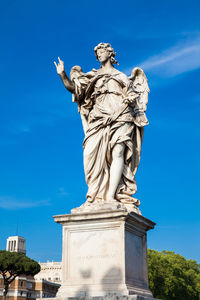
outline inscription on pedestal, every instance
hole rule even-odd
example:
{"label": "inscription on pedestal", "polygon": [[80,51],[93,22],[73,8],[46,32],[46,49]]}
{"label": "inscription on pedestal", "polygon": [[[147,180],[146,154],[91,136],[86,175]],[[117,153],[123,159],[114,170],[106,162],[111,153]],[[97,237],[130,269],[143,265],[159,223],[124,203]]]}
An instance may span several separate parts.
{"label": "inscription on pedestal", "polygon": [[[92,232],[87,230],[77,232],[72,230],[68,236],[68,257],[70,257],[70,260],[68,260],[68,275],[70,280],[82,279],[83,280],[92,279],[93,284],[98,283],[106,278],[115,276],[117,281],[121,280],[121,267],[120,263],[122,254],[122,246],[124,245],[119,245],[120,236],[121,234],[120,227],[117,229],[101,230],[93,229]],[[81,252],[84,255],[80,255]]]}

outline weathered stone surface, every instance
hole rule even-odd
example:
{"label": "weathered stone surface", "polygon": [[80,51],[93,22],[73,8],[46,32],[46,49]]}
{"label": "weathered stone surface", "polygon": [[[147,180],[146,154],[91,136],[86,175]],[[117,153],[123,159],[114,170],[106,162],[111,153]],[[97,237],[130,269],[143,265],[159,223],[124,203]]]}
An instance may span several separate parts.
{"label": "weathered stone surface", "polygon": [[58,56],[59,63],[54,62],[58,73],[68,91],[72,93],[72,100],[77,103],[81,118],[85,135],[83,159],[86,182],[88,186],[87,201],[84,206],[79,207],[81,211],[91,209],[99,209],[99,201],[104,203],[109,202],[114,206],[120,203],[126,207],[128,211],[133,211],[140,214],[139,206],[140,200],[132,197],[137,192],[137,187],[135,179],[135,175],[139,166],[143,136],[144,128],[148,123],[146,115],[146,111],[148,100],[149,89],[146,75],[141,68],[135,67],[132,71],[130,77],[114,68],[114,64],[118,64],[114,57],[116,53],[109,43],[101,43],[94,48],[96,58],[100,61],[101,67],[97,70],[93,69],[85,74],[80,66],[76,66],[72,67],[69,79],[65,72],[64,63]]}
{"label": "weathered stone surface", "polygon": [[[150,297],[145,297],[136,295],[128,296],[119,296],[115,294],[110,295],[109,293],[108,295],[107,295],[100,297],[87,297],[89,296],[83,297],[76,297],[60,298],[56,298],[56,300],[160,300]],[[50,298],[48,299],[50,300]]]}
{"label": "weathered stone surface", "polygon": [[94,69],[85,74],[80,66],[72,67],[69,79],[65,72],[64,63],[58,56],[59,63],[54,62],[58,73],[64,85],[72,94],[72,100],[77,103],[83,125],[85,136],[83,145],[84,151],[84,167],[86,182],[88,186],[87,201],[79,207],[72,209],[71,215],[54,216],[55,222],[63,225],[63,267],[62,274],[63,282],[57,295],[57,299],[82,300],[118,299],[131,300],[149,300],[153,299],[148,286],[147,256],[146,233],[149,229],[153,229],[155,224],[142,216],[139,208],[140,200],[132,197],[136,192],[137,188],[135,175],[139,166],[144,128],[149,123],[145,113],[147,108],[149,89],[147,79],[143,70],[137,67],[133,69],[130,77],[115,69],[113,64],[118,64],[115,58],[116,53],[109,43],[101,43],[94,48],[97,60],[102,64],[98,71]]}
{"label": "weathered stone surface", "polygon": [[132,295],[138,295],[152,298],[152,295],[148,287],[147,260],[146,231],[154,228],[155,223],[136,213],[128,213],[126,210],[105,210],[86,213],[55,216],[54,221],[63,225],[63,282],[57,296],[58,298],[73,297],[103,297],[109,293],[113,294],[117,297]]}

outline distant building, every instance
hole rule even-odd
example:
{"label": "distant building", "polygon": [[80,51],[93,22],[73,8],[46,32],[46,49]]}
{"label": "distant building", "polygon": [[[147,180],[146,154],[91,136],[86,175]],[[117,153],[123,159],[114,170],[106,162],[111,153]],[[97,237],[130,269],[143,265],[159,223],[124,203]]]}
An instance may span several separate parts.
{"label": "distant building", "polygon": [[[34,300],[38,298],[50,298],[55,297],[58,290],[60,286],[61,280],[61,262],[48,262],[46,263],[40,263],[41,271],[37,275],[33,276],[22,276],[24,275],[18,277],[13,281],[9,287],[8,293],[6,297],[10,300]],[[18,252],[26,254],[25,241],[24,237],[16,236],[10,236],[7,240],[6,250],[12,252]],[[0,300],[3,300],[3,278],[0,274]]]}
{"label": "distant building", "polygon": [[56,283],[61,283],[62,279],[62,263],[60,262],[55,262],[51,261],[53,262],[40,263],[41,269],[41,271],[37,274],[34,276],[35,280],[45,280],[50,281]]}
{"label": "distant building", "polygon": [[25,241],[26,240],[22,237],[18,236],[11,236],[9,237],[8,237],[7,241],[6,250],[12,252],[18,252],[26,254]]}
{"label": "distant building", "polygon": [[[34,300],[37,298],[50,298],[55,297],[58,290],[60,286],[61,285],[56,283],[43,280],[36,280],[31,276],[19,276],[13,281],[9,287],[8,293],[6,297],[6,299],[13,300]],[[3,279],[0,275],[0,300],[3,300]]]}

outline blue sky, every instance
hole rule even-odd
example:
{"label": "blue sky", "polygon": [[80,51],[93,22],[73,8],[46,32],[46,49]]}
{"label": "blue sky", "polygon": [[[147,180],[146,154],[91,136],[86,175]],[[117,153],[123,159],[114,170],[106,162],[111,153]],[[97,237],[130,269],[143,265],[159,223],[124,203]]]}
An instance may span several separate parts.
{"label": "blue sky", "polygon": [[110,42],[117,53],[118,69],[128,75],[134,66],[141,66],[147,75],[151,91],[149,99],[147,115],[150,123],[145,132],[141,163],[136,177],[138,186],[137,196],[141,201],[141,210],[143,215],[157,223],[156,229],[148,233],[148,247],[158,250],[170,250],[200,262],[199,174],[200,162],[199,155],[200,137],[199,111],[200,105],[200,36],[199,1],[159,0],[105,1],[97,2],[88,0],[80,1],[45,1],[0,0],[0,123],[0,248],[5,249],[7,236],[18,234],[26,238],[28,256],[40,261],[61,260],[61,226],[53,222],[53,215],[69,213],[71,208],[79,206],[84,202],[87,189],[84,178],[82,155],[82,142],[84,137],[80,118],[76,105],[72,103],[70,94],[66,91],[57,75],[53,62],[59,55],[64,61],[67,74],[73,65],[81,65],[85,72],[99,67],[92,49],[100,42]]}

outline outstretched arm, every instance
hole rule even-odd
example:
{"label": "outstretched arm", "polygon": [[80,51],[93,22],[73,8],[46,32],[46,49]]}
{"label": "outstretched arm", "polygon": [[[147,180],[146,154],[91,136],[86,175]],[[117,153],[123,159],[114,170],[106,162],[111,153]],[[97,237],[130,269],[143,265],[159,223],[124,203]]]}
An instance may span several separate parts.
{"label": "outstretched arm", "polygon": [[64,85],[69,92],[74,93],[75,89],[74,84],[68,77],[65,72],[64,66],[64,62],[58,57],[58,59],[59,63],[57,64],[54,60],[54,65],[56,66],[57,72],[62,80]]}

